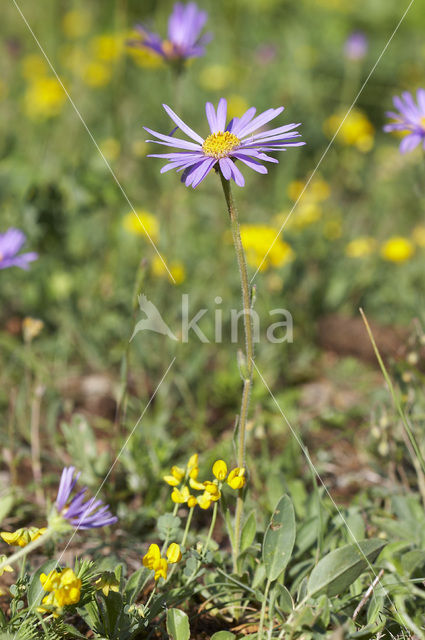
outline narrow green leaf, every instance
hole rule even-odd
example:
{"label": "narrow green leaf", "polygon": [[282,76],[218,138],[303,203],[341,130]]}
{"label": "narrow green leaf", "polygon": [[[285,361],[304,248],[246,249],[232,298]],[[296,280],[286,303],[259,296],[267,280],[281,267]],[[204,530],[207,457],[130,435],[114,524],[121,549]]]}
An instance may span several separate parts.
{"label": "narrow green leaf", "polygon": [[324,592],[329,596],[341,594],[368,568],[368,565],[374,561],[387,542],[377,539],[369,539],[361,541],[357,544],[346,545],[329,553],[323,558],[319,562],[313,570],[308,581],[307,588],[307,592],[310,597],[320,592]]}
{"label": "narrow green leaf", "polygon": [[169,635],[172,640],[190,640],[190,633],[189,620],[187,615],[182,610],[172,608],[167,611],[166,623],[167,631]]}
{"label": "narrow green leaf", "polygon": [[256,522],[255,513],[256,512],[252,511],[243,526],[241,536],[241,553],[245,550],[251,545],[255,538],[256,530]]}
{"label": "narrow green leaf", "polygon": [[271,581],[277,579],[289,562],[295,542],[296,526],[294,509],[291,501],[288,495],[284,495],[279,501],[275,509],[264,537],[262,553],[263,561],[266,571],[266,577]]}

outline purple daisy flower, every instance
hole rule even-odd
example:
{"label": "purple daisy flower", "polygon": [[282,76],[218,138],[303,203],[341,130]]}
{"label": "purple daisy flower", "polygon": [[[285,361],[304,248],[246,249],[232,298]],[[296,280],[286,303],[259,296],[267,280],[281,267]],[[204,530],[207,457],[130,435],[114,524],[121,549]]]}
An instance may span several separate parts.
{"label": "purple daisy flower", "polygon": [[366,35],[361,31],[355,31],[349,35],[344,45],[344,53],[347,59],[355,61],[356,60],[360,60],[364,58],[367,52],[368,48],[368,41]]}
{"label": "purple daisy flower", "polygon": [[221,98],[216,112],[212,103],[206,103],[206,114],[211,133],[204,139],[183,122],[167,105],[163,105],[167,113],[175,123],[192,141],[188,141],[159,133],[145,127],[146,131],[159,139],[146,141],[180,149],[182,151],[163,154],[150,154],[150,157],[162,158],[169,161],[161,170],[161,174],[172,169],[183,170],[182,181],[188,186],[196,187],[217,164],[226,180],[233,179],[239,187],[245,185],[244,177],[234,162],[238,160],[259,173],[267,174],[267,169],[261,162],[278,162],[278,160],[266,154],[267,151],[281,151],[288,147],[304,145],[304,142],[292,142],[293,138],[298,138],[301,134],[294,130],[299,124],[290,124],[255,134],[262,127],[280,114],[285,108],[269,109],[255,117],[256,109],[252,106],[241,118],[233,118],[226,127],[227,103],[225,99]]}
{"label": "purple daisy flower", "polygon": [[201,32],[207,20],[207,13],[198,9],[196,3],[190,2],[185,5],[179,2],[174,5],[173,10],[168,22],[168,38],[164,40],[158,35],[149,31],[141,25],[137,25],[136,29],[142,36],[141,42],[133,41],[128,44],[140,47],[146,47],[154,51],[169,61],[178,61],[182,62],[190,58],[203,56],[204,52],[204,47],[211,39],[211,34],[205,34],[201,37]]}
{"label": "purple daisy flower", "polygon": [[0,269],[4,269],[9,267],[16,266],[26,270],[29,268],[29,263],[37,259],[39,254],[32,252],[17,255],[20,250],[25,243],[26,239],[25,235],[21,230],[14,228],[9,228],[6,232],[0,235]]}
{"label": "purple daisy flower", "polygon": [[405,131],[407,135],[403,139],[400,144],[400,152],[403,153],[414,150],[421,142],[425,150],[425,89],[419,88],[416,95],[417,99],[417,104],[409,92],[403,92],[401,98],[397,96],[393,97],[393,102],[398,112],[386,112],[386,116],[395,120],[395,122],[388,124],[384,126],[384,131],[388,132],[397,131]]}
{"label": "purple daisy flower", "polygon": [[107,505],[103,505],[102,501],[93,498],[85,502],[83,501],[88,487],[84,487],[69,501],[70,496],[78,480],[80,473],[75,474],[75,467],[71,466],[63,469],[55,505],[57,512],[61,515],[73,526],[81,530],[103,527],[117,522],[118,518],[111,514]]}

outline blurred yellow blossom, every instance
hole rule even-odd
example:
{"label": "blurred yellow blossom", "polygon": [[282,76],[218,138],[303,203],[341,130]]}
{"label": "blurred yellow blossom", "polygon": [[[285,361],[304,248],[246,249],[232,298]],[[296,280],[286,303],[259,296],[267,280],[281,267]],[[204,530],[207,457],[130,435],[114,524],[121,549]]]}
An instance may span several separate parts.
{"label": "blurred yellow blossom", "polygon": [[342,233],[342,222],[339,216],[335,216],[325,221],[323,228],[323,233],[325,237],[330,240],[335,240],[341,237]]}
{"label": "blurred yellow blossom", "polygon": [[360,258],[368,256],[373,253],[376,247],[376,241],[373,237],[365,236],[359,236],[351,241],[346,245],[345,252],[348,257],[353,258]]}
{"label": "blurred yellow blossom", "polygon": [[68,70],[80,76],[82,73],[85,67],[87,59],[87,55],[85,51],[82,47],[73,45],[75,44],[66,43],[59,48],[59,58],[63,66]]}
{"label": "blurred yellow blossom", "polygon": [[[161,56],[152,50],[150,50],[146,47],[142,47],[126,46],[126,52],[138,66],[145,68],[156,69],[160,67],[165,67]],[[136,31],[132,31],[127,35],[126,42],[136,41],[140,42],[141,38],[140,32]]]}
{"label": "blurred yellow blossom", "polygon": [[34,77],[27,88],[24,98],[24,110],[29,117],[36,119],[53,117],[59,115],[67,98],[66,94],[60,83],[53,77]]}
{"label": "blurred yellow blossom", "polygon": [[315,177],[306,187],[307,181],[296,180],[291,182],[288,187],[288,194],[292,201],[297,201],[302,193],[302,200],[313,202],[321,202],[327,200],[330,196],[330,187],[328,183],[320,177]]}
{"label": "blurred yellow blossom", "polygon": [[354,109],[349,113],[342,111],[331,116],[324,122],[324,131],[331,139],[340,127],[337,135],[336,140],[346,145],[355,146],[360,152],[369,152],[373,146],[374,138],[374,127],[363,112],[358,109]]}
{"label": "blurred yellow blossom", "polygon": [[157,242],[159,237],[159,224],[157,218],[152,214],[144,210],[136,210],[136,215],[134,212],[130,212],[123,218],[123,225],[126,230],[132,234],[144,236],[149,241],[148,235],[151,238],[153,242]]}
{"label": "blurred yellow blossom", "polygon": [[381,247],[381,254],[382,258],[388,261],[399,263],[406,261],[411,258],[414,252],[414,247],[408,238],[400,236],[395,236],[388,239]]}
{"label": "blurred yellow blossom", "polygon": [[[179,261],[175,261],[171,262],[166,261],[166,264],[169,271],[174,279],[174,283],[177,285],[181,284],[185,280],[186,274],[185,269],[183,264]],[[172,281],[166,268],[166,267],[161,259],[158,255],[155,255],[152,261],[152,272],[155,276],[160,277],[168,277]]]}
{"label": "blurred yellow blossom", "polygon": [[263,271],[272,266],[279,267],[293,260],[294,253],[290,246],[279,237],[277,228],[264,225],[255,225],[243,224],[240,228],[242,243],[244,247],[248,264]]}
{"label": "blurred yellow blossom", "polygon": [[101,151],[105,157],[108,161],[112,161],[118,158],[120,153],[121,147],[120,142],[115,138],[107,138],[101,142],[99,146]]}
{"label": "blurred yellow blossom", "polygon": [[219,91],[224,89],[233,81],[233,73],[231,68],[223,65],[216,64],[205,67],[201,72],[199,77],[199,81],[202,88],[208,91]]}
{"label": "blurred yellow blossom", "polygon": [[230,487],[235,490],[242,489],[245,484],[245,469],[237,467],[230,472],[228,477],[227,482]]}
{"label": "blurred yellow blossom", "polygon": [[[6,572],[13,572],[14,570],[12,566],[6,564],[1,570],[0,568],[0,576],[1,576]],[[0,565],[7,560],[7,556],[3,554],[4,555],[0,555]]]}
{"label": "blurred yellow blossom", "polygon": [[84,36],[89,32],[91,20],[89,13],[83,10],[71,10],[64,14],[62,21],[62,29],[66,37],[72,39]]}
{"label": "blurred yellow blossom", "polygon": [[91,49],[95,58],[103,62],[111,62],[117,60],[123,52],[125,48],[125,39],[122,35],[112,34],[103,34],[93,38],[91,41]]}
{"label": "blurred yellow blossom", "polygon": [[48,66],[46,61],[42,55],[36,54],[30,54],[21,59],[21,72],[23,77],[28,80],[32,80],[36,77],[45,76],[48,71]]}
{"label": "blurred yellow blossom", "polygon": [[131,145],[131,147],[133,154],[137,157],[143,157],[146,155],[148,147],[148,143],[145,142],[145,140],[140,139],[138,140],[134,140]]}
{"label": "blurred yellow blossom", "polygon": [[233,94],[228,97],[227,115],[229,120],[236,117],[240,117],[249,109],[249,105],[245,98],[239,95]]}
{"label": "blurred yellow blossom", "polygon": [[84,83],[93,88],[100,88],[106,86],[110,82],[112,74],[110,68],[104,64],[96,61],[93,61],[86,64],[82,71],[82,78]]}
{"label": "blurred yellow blossom", "polygon": [[415,244],[421,247],[425,247],[425,225],[417,225],[413,230],[412,235],[412,239]]}
{"label": "blurred yellow blossom", "polygon": [[25,317],[22,323],[23,337],[24,335],[24,341],[30,343],[33,339],[39,335],[42,330],[44,326],[44,322],[42,320],[30,317]]}
{"label": "blurred yellow blossom", "polygon": [[274,219],[279,228],[283,225],[287,229],[301,230],[320,220],[322,216],[322,207],[313,202],[303,202],[302,199],[293,210],[291,214],[289,211],[277,214]]}

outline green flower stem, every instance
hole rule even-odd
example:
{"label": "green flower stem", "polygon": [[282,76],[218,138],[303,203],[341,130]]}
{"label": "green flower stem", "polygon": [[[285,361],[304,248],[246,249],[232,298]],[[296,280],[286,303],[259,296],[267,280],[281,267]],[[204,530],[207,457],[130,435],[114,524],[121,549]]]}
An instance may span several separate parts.
{"label": "green flower stem", "polygon": [[269,579],[268,578],[266,585],[263,597],[263,599],[261,611],[259,624],[258,631],[258,640],[261,640],[264,626],[264,622],[265,614],[267,603],[268,595],[271,584],[271,580]]}
{"label": "green flower stem", "polygon": [[[167,530],[167,534],[162,546],[161,551],[161,555],[162,557],[164,553],[169,541],[169,533]],[[175,517],[177,514],[179,508],[179,504],[175,502],[172,514]]]}
{"label": "green flower stem", "polygon": [[204,548],[202,552],[202,557],[204,557],[206,552],[207,552],[209,544],[211,540],[213,531],[214,530],[217,516],[218,506],[218,501],[215,501],[214,504],[213,513],[211,522],[206,541]]}
{"label": "green flower stem", "polygon": [[188,515],[185,528],[184,533],[181,544],[181,547],[184,548],[186,543],[187,538],[191,523],[195,507],[191,507]]}
{"label": "green flower stem", "polygon": [[55,533],[52,529],[48,529],[45,533],[24,547],[20,549],[2,562],[0,564],[0,572],[5,566],[14,564],[21,558],[26,556],[37,548],[41,546],[48,540],[53,537],[54,533]]}
{"label": "green flower stem", "polygon": [[[253,376],[253,358],[254,354],[251,309],[251,296],[247,270],[245,254],[241,239],[237,212],[230,186],[230,182],[226,180],[220,170],[220,177],[231,223],[232,236],[237,258],[240,276],[242,294],[245,341],[245,361],[241,371],[243,382],[243,388],[240,415],[238,425],[237,467],[245,467],[246,427]],[[243,512],[244,503],[241,490],[239,490],[236,504],[233,559],[234,572],[237,572],[237,561],[239,554]]]}

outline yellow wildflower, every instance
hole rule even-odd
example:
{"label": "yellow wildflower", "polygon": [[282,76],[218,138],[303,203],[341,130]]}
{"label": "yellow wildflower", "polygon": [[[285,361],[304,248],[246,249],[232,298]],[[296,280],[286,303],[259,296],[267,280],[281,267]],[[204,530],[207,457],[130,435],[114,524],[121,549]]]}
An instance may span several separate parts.
{"label": "yellow wildflower", "polygon": [[205,491],[209,494],[211,501],[215,502],[219,500],[221,496],[221,492],[216,482],[215,482],[208,481],[204,482]]}
{"label": "yellow wildflower", "polygon": [[99,146],[101,151],[107,160],[110,161],[116,160],[119,156],[121,148],[121,146],[118,140],[114,138],[107,138],[101,142]]}
{"label": "yellow wildflower", "polygon": [[395,236],[386,241],[381,248],[381,254],[382,258],[388,261],[399,263],[403,262],[411,258],[414,252],[414,246],[407,237]]}
{"label": "yellow wildflower", "polygon": [[110,591],[119,592],[119,582],[113,572],[105,571],[94,583],[96,590],[102,590],[103,594],[107,597]]}
{"label": "yellow wildflower", "polygon": [[166,554],[168,563],[172,564],[180,561],[182,557],[180,546],[176,543],[171,543],[168,548]]}
{"label": "yellow wildflower", "polygon": [[417,225],[413,230],[412,235],[412,239],[415,244],[421,247],[425,247],[425,226],[423,225]]}
{"label": "yellow wildflower", "polygon": [[21,528],[12,533],[6,532],[1,532],[0,536],[5,542],[11,546],[15,546],[24,547],[31,542],[37,539],[46,532],[47,528],[41,528],[31,527],[29,528]]}
{"label": "yellow wildflower", "polygon": [[192,489],[201,491],[204,490],[204,483],[196,481],[198,480],[191,478],[190,477],[189,484]]}
{"label": "yellow wildflower", "polygon": [[206,510],[210,507],[212,502],[211,496],[206,490],[203,494],[197,497],[197,503],[199,507],[205,510]]}
{"label": "yellow wildflower", "polygon": [[293,259],[294,253],[291,247],[278,236],[278,232],[275,228],[264,225],[253,225],[243,224],[240,228],[242,243],[244,247],[248,264],[263,271],[272,266],[279,267],[284,265]]}
{"label": "yellow wildflower", "polygon": [[[186,275],[184,265],[179,261],[175,261],[170,263],[166,260],[167,267],[169,271],[173,277],[176,285],[181,284],[185,279]],[[171,280],[168,272],[163,262],[159,256],[155,255],[152,261],[152,271],[155,276],[162,277],[167,277]]]}
{"label": "yellow wildflower", "polygon": [[128,213],[123,220],[123,226],[130,233],[144,236],[148,240],[147,234],[149,235],[153,242],[157,242],[159,237],[159,224],[157,218],[152,214],[144,210],[136,210],[136,215],[133,211]]}
{"label": "yellow wildflower", "polygon": [[187,486],[184,486],[181,490],[176,487],[175,486],[171,494],[171,498],[174,503],[181,504],[185,503],[188,501],[190,494],[189,490]]}
{"label": "yellow wildflower", "polygon": [[325,222],[323,229],[323,233],[326,238],[330,240],[335,240],[342,236],[342,223],[339,217],[335,216]]}
{"label": "yellow wildflower", "polygon": [[219,481],[223,481],[227,476],[227,464],[222,460],[217,460],[213,465],[212,470],[213,474]]}
{"label": "yellow wildflower", "polygon": [[168,564],[176,563],[180,561],[182,556],[179,545],[176,543],[171,543],[166,551],[167,559],[161,557],[161,553],[157,544],[150,544],[148,551],[145,555],[142,560],[143,565],[155,572],[154,579],[157,580],[161,577],[165,580],[167,577]]}
{"label": "yellow wildflower", "polygon": [[342,111],[331,116],[324,122],[324,131],[330,138],[334,136],[340,126],[336,139],[343,144],[350,146],[355,146],[360,152],[368,152],[372,148],[374,140],[374,128],[364,113],[358,109],[353,109],[348,115]]}
{"label": "yellow wildflower", "polygon": [[25,94],[23,106],[26,113],[30,118],[37,119],[49,118],[59,115],[67,98],[64,90],[58,80],[54,77],[42,76],[33,78],[30,83]]}
{"label": "yellow wildflower", "polygon": [[368,256],[373,252],[376,246],[376,240],[372,237],[365,236],[361,236],[354,239],[347,244],[345,251],[346,255],[351,258],[360,258]]}
{"label": "yellow wildflower", "polygon": [[191,495],[190,495],[187,502],[189,508],[193,508],[194,507],[197,505],[197,499],[195,496]]}
{"label": "yellow wildflower", "polygon": [[242,488],[245,484],[245,479],[244,475],[246,469],[237,467],[231,471],[227,479],[227,482],[231,488],[237,490]]}
{"label": "yellow wildflower", "polygon": [[274,219],[279,228],[283,225],[287,229],[301,230],[320,220],[322,216],[322,210],[321,206],[309,200],[305,201],[303,197],[291,213],[289,211],[278,214]]}
{"label": "yellow wildflower", "polygon": [[81,579],[79,579],[71,568],[66,568],[62,570],[58,569],[52,570],[49,574],[41,573],[40,579],[43,589],[49,593],[42,601],[42,605],[38,609],[39,613],[53,612],[54,617],[58,617],[62,611],[63,607],[67,605],[77,604],[80,600],[81,588]]}
{"label": "yellow wildflower", "polygon": [[[14,570],[11,565],[6,565],[1,569],[0,570],[0,576],[1,576],[6,572],[13,572]],[[1,564],[6,561],[7,557],[6,555],[0,555],[0,564]]]}
{"label": "yellow wildflower", "polygon": [[185,475],[185,470],[177,466],[173,466],[171,470],[171,474],[169,475],[163,476],[163,479],[171,486],[176,486],[180,484],[180,483],[183,479]]}
{"label": "yellow wildflower", "polygon": [[66,12],[62,19],[62,28],[66,37],[72,39],[84,36],[90,30],[90,15],[88,12],[81,10],[73,10]]}
{"label": "yellow wildflower", "polygon": [[129,55],[137,65],[143,68],[154,69],[164,66],[162,57],[158,54],[153,51],[143,48],[138,49],[138,48],[133,47],[127,49],[128,56]]}

